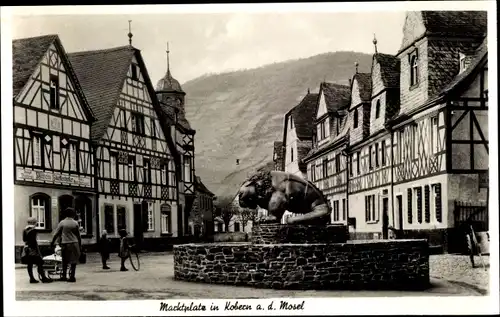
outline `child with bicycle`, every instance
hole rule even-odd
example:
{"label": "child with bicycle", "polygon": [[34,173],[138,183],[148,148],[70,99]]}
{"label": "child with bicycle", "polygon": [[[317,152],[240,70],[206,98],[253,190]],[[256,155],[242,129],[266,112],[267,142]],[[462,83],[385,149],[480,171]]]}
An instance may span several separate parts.
{"label": "child with bicycle", "polygon": [[120,229],[119,231],[120,239],[120,243],[119,256],[121,259],[121,266],[120,271],[128,271],[128,270],[125,266],[125,262],[130,256],[130,246],[127,239],[128,232],[124,229]]}

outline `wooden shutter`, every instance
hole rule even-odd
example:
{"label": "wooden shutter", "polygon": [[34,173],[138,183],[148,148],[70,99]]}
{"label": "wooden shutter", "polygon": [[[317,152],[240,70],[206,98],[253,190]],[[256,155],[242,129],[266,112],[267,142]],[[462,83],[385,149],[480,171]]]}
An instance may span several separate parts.
{"label": "wooden shutter", "polygon": [[410,187],[407,191],[408,205],[408,211],[407,216],[408,214],[408,223],[411,224],[412,222],[412,190]]}
{"label": "wooden shutter", "polygon": [[426,223],[430,223],[430,192],[429,185],[425,185],[424,190],[425,202],[424,200],[425,210],[425,214],[424,212],[425,217],[425,221]]}
{"label": "wooden shutter", "polygon": [[438,222],[442,222],[442,210],[441,191],[441,183],[433,185],[435,186],[435,202],[436,214],[436,218]]}
{"label": "wooden shutter", "polygon": [[423,188],[420,187],[416,188],[417,198],[417,215],[418,223],[422,223],[422,189]]}

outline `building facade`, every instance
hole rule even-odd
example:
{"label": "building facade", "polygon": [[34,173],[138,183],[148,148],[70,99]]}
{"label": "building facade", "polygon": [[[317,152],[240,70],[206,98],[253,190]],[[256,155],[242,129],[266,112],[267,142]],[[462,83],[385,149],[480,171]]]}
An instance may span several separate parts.
{"label": "building facade", "polygon": [[95,118],[88,104],[72,66],[57,35],[47,35],[38,37],[13,40],[13,64],[14,164],[14,193],[15,235],[16,255],[23,245],[22,231],[28,217],[34,217],[38,220],[36,226],[40,233],[39,240],[47,242],[51,240],[53,231],[64,217],[64,210],[68,207],[75,207],[83,239],[83,244],[94,244],[97,230],[93,221],[95,216],[97,203],[95,189],[93,148],[90,137],[90,127]]}
{"label": "building facade", "polygon": [[308,91],[306,95],[297,106],[293,108],[285,115],[284,122],[283,145],[284,151],[283,155],[284,163],[284,171],[305,178],[307,177],[307,166],[302,160],[311,149],[313,140],[313,131],[314,127],[313,120],[316,108],[318,98],[318,94],[311,93]]}
{"label": "building facade", "polygon": [[[352,79],[349,105],[336,111],[340,124],[338,129],[326,128],[334,121],[330,115],[321,125],[321,100],[319,104],[316,117],[317,138],[310,153],[303,161],[308,163],[308,177],[325,193],[332,205],[332,221],[347,222],[353,239],[370,239],[387,238],[392,227],[400,238],[427,238],[432,246],[440,247],[445,251],[455,251],[463,239],[460,228],[468,218],[478,222],[483,230],[487,230],[488,214],[486,185],[488,177],[488,80],[486,26],[486,12],[425,11],[406,13],[401,50],[394,56],[376,52],[373,56],[371,74],[355,73]],[[344,196],[347,202],[346,217],[341,203]]]}
{"label": "building facade", "polygon": [[347,223],[347,160],[344,152],[347,145],[345,129],[346,119],[346,110],[349,104],[350,98],[350,87],[336,84],[324,82],[320,84],[319,96],[314,123],[316,133],[314,139],[313,147],[309,154],[303,160],[307,165],[307,171],[308,179],[312,181],[323,193],[326,197],[332,210],[331,217],[332,223]]}
{"label": "building facade", "polygon": [[91,107],[96,114],[97,120],[92,126],[91,137],[95,143],[96,169],[96,187],[99,196],[98,207],[95,222],[100,231],[105,229],[111,238],[118,237],[119,229],[126,229],[135,239],[137,243],[146,246],[151,240],[181,236],[182,229],[179,229],[179,187],[176,175],[177,168],[173,153],[175,149],[170,133],[170,127],[166,124],[143,60],[139,50],[130,45],[105,50],[80,52],[68,54]]}

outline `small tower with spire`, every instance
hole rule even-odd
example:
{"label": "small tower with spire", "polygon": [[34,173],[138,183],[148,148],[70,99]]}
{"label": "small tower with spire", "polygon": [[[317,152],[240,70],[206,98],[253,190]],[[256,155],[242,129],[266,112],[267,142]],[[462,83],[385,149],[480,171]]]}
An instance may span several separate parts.
{"label": "small tower with spire", "polygon": [[357,75],[358,72],[359,64],[356,60],[355,65],[355,72]]}
{"label": "small tower with spire", "polygon": [[129,45],[132,46],[132,39],[133,35],[131,29],[131,24],[132,20],[128,20],[129,26],[129,31],[128,35],[129,41]]}
{"label": "small tower with spire", "polygon": [[373,41],[372,41],[374,45],[375,53],[376,54],[378,53],[377,46],[378,41],[377,41],[375,33],[374,34]]}
{"label": "small tower with spire", "polygon": [[169,46],[169,42],[167,42],[166,52],[167,56],[167,69],[164,77],[159,80],[156,87],[156,93],[160,103],[173,107],[180,117],[185,117],[184,101],[185,93],[182,89],[180,83],[172,76],[170,68],[170,61],[169,57],[170,51]]}

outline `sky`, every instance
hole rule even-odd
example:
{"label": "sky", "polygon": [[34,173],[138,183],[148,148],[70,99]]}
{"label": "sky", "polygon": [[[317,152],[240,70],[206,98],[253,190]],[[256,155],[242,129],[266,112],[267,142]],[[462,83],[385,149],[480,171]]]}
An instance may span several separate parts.
{"label": "sky", "polygon": [[128,20],[132,20],[133,46],[140,49],[154,85],[165,74],[167,61],[166,48],[168,41],[170,49],[170,68],[173,76],[182,83],[208,73],[219,73],[233,70],[253,68],[272,63],[293,59],[304,58],[327,52],[342,51],[374,52],[373,38],[375,33],[378,43],[378,51],[395,55],[401,45],[402,31],[405,16],[405,12],[362,12],[358,13],[312,12],[251,13],[240,12],[226,13],[161,14],[49,15],[16,16],[12,21],[12,38],[19,38],[51,34],[58,34],[67,52],[71,52],[109,48],[128,44]]}

